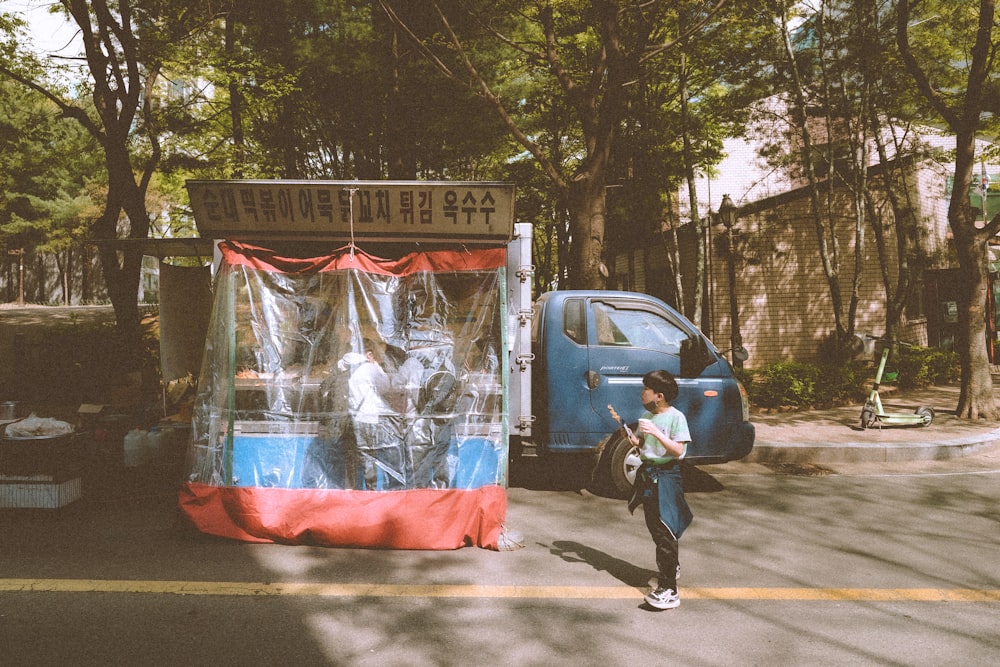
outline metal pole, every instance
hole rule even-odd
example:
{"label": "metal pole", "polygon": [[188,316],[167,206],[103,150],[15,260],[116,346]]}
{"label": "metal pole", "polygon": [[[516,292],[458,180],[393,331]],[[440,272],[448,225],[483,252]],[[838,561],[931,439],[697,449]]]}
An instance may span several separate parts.
{"label": "metal pole", "polygon": [[742,349],[742,337],[740,332],[739,315],[739,309],[736,292],[735,252],[734,235],[733,229],[737,216],[737,209],[727,193],[720,202],[719,213],[720,217],[726,229],[727,243],[727,259],[731,328],[731,338],[730,342],[732,363],[735,368],[743,368],[743,361],[735,352]]}
{"label": "metal pole", "polygon": [[730,309],[731,325],[731,333],[732,363],[735,368],[743,368],[743,361],[734,352],[742,346],[742,340],[739,321],[739,310],[736,292],[736,278],[733,233],[731,225],[727,230],[727,240],[728,250],[727,255]]}

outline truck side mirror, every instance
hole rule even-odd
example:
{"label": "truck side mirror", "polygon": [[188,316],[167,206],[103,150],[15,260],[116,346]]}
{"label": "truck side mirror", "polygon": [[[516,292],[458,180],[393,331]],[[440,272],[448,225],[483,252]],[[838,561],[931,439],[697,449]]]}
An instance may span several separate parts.
{"label": "truck side mirror", "polygon": [[693,336],[682,340],[680,347],[680,367],[682,377],[697,377],[708,366],[715,361],[714,356],[710,354],[707,346],[704,340],[701,336]]}

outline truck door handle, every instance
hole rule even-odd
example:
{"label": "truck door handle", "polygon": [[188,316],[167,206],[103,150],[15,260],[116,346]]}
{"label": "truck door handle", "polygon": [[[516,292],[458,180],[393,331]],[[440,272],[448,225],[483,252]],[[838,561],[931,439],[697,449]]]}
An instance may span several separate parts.
{"label": "truck door handle", "polygon": [[590,370],[585,373],[588,388],[592,390],[597,389],[600,385],[600,376],[597,372]]}

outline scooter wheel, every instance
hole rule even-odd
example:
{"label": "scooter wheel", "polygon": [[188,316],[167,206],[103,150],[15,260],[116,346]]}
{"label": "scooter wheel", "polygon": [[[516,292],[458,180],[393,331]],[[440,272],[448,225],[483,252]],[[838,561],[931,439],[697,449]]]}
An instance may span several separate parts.
{"label": "scooter wheel", "polygon": [[871,408],[866,406],[862,409],[860,423],[861,421],[861,428],[866,429],[875,425],[876,419],[875,411]]}
{"label": "scooter wheel", "polygon": [[926,426],[931,424],[935,415],[933,408],[926,406],[921,406],[916,409],[915,413],[923,417],[923,421],[922,425]]}

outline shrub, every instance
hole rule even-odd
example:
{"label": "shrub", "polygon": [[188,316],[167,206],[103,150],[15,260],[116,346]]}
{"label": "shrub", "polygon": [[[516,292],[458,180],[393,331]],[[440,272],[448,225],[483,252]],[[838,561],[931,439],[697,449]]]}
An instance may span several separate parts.
{"label": "shrub", "polygon": [[930,374],[935,384],[948,384],[958,381],[961,373],[959,357],[957,353],[953,351],[948,351],[931,348],[927,358],[927,363],[930,370]]}
{"label": "shrub", "polygon": [[836,365],[822,365],[789,361],[774,363],[756,371],[744,371],[738,375],[748,392],[751,404],[756,407],[769,408],[794,407],[798,408],[827,407],[864,400],[865,390],[863,385],[864,363],[852,362]]}
{"label": "shrub", "polygon": [[858,336],[852,336],[847,339],[841,339],[835,334],[830,334],[822,339],[818,347],[818,358],[824,360],[824,365],[837,366],[845,366],[852,363],[857,353],[855,346],[856,343],[864,344]]}
{"label": "shrub", "polygon": [[819,373],[815,365],[791,361],[775,362],[755,373],[751,387],[753,391],[751,397],[752,403],[760,407],[773,408],[786,406],[805,407],[813,404],[815,388]]}
{"label": "shrub", "polygon": [[904,389],[930,386],[934,384],[943,384],[955,381],[959,375],[958,356],[956,352],[915,346],[900,346],[895,356],[894,366],[899,372],[898,385]]}
{"label": "shrub", "polygon": [[854,403],[864,401],[866,394],[864,381],[868,372],[864,362],[853,361],[838,365],[820,365],[819,370],[819,380],[815,393],[814,407],[830,407],[847,403]]}
{"label": "shrub", "polygon": [[[801,362],[781,361],[756,370],[737,369],[736,373],[748,392],[751,405],[760,408],[821,408],[862,402],[866,397],[865,381],[872,379],[873,371],[869,361],[849,361],[819,365]],[[901,388],[907,389],[954,382],[959,378],[958,355],[954,352],[930,348],[901,346],[894,359],[893,367],[899,371],[898,383]]]}

